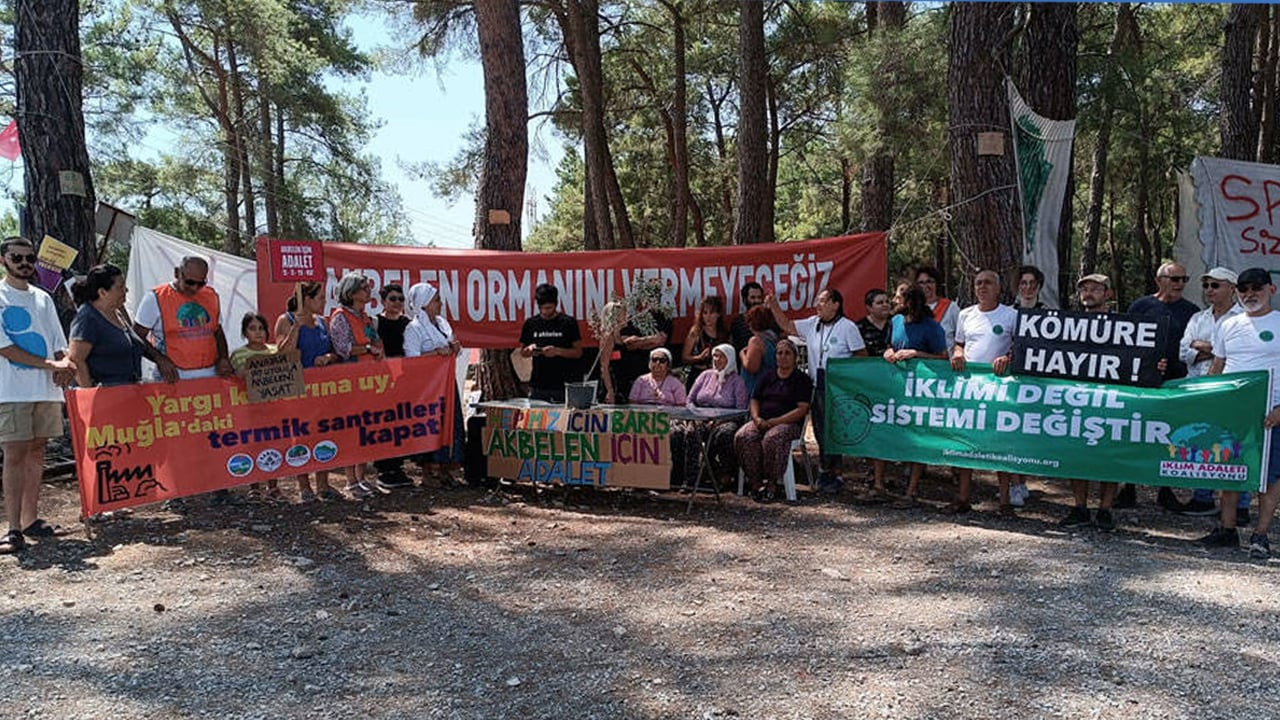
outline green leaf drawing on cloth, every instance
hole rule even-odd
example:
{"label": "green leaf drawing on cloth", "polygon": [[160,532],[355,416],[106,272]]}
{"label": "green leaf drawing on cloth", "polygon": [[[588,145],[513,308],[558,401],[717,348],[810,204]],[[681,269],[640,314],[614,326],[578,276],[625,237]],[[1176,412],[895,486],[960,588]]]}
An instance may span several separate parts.
{"label": "green leaf drawing on cloth", "polygon": [[1026,241],[1030,247],[1034,244],[1036,236],[1035,229],[1045,188],[1048,183],[1054,165],[1047,160],[1046,143],[1040,135],[1040,130],[1031,118],[1025,115],[1017,118],[1014,139],[1017,144],[1019,179],[1022,188],[1023,208]]}

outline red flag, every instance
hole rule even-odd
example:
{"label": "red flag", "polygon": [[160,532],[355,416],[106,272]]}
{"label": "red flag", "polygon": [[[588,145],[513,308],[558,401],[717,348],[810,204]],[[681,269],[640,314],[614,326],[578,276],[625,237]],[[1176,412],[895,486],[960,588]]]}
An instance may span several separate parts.
{"label": "red flag", "polygon": [[21,154],[19,143],[18,127],[15,119],[12,119],[9,123],[0,133],[0,156],[13,161],[17,160]]}

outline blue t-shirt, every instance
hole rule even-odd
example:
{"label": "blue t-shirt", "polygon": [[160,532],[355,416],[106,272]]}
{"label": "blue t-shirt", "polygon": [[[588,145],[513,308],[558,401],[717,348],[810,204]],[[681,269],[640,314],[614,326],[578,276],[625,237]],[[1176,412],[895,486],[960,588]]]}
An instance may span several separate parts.
{"label": "blue t-shirt", "polygon": [[[332,347],[324,317],[317,316],[315,326],[303,326],[298,329],[297,347],[299,351],[302,367],[307,368],[314,367],[317,358],[332,351]],[[288,313],[289,320],[293,323],[297,324],[297,317],[292,313]]]}
{"label": "blue t-shirt", "polygon": [[892,327],[890,344],[895,350],[911,349],[932,354],[941,354],[947,352],[946,336],[943,327],[932,318],[927,317],[918,322],[912,323],[906,323],[903,315],[895,315],[892,319]]}
{"label": "blue t-shirt", "polygon": [[113,324],[91,304],[87,303],[79,307],[70,327],[70,338],[93,345],[86,360],[90,377],[96,385],[107,386],[138,383],[141,379],[141,360],[143,356],[143,344],[130,327],[120,328]]}

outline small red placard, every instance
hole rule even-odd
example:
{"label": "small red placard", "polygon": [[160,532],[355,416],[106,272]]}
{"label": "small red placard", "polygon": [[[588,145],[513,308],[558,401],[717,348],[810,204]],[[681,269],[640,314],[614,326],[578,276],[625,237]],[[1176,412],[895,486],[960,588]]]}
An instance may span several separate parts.
{"label": "small red placard", "polygon": [[286,240],[273,238],[269,241],[271,278],[272,282],[291,282],[310,281],[323,282],[325,278],[325,270],[322,262],[323,252],[321,242],[310,240]]}

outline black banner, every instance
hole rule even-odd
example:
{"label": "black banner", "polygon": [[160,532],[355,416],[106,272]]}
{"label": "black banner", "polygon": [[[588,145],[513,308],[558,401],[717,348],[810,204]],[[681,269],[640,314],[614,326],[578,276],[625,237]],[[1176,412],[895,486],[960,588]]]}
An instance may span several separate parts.
{"label": "black banner", "polygon": [[1010,372],[1016,374],[1085,380],[1091,382],[1156,387],[1162,384],[1162,374],[1158,365],[1164,351],[1169,321],[1167,317],[1156,318],[1140,315],[1020,309]]}

